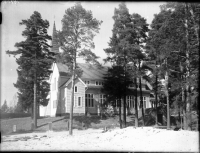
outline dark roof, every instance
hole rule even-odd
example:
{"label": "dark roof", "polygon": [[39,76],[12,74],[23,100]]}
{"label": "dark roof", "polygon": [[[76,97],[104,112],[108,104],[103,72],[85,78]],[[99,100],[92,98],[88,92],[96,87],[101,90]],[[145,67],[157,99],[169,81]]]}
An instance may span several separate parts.
{"label": "dark roof", "polygon": [[[100,67],[93,65],[92,65],[88,63],[77,63],[77,66],[82,69],[83,73],[82,74],[81,79],[100,80],[103,80],[104,74],[106,74],[108,70],[108,66],[104,66]],[[62,82],[63,83],[59,85],[61,85],[65,82],[67,82],[71,75],[69,70],[67,66],[67,65],[61,63],[57,63],[57,65],[59,72],[61,76],[66,76],[66,80]],[[150,90],[150,89],[148,85],[146,85],[145,84],[146,90]],[[137,78],[137,83],[139,83],[139,78]]]}
{"label": "dark roof", "polygon": [[[102,80],[104,76],[105,73],[107,73],[108,67],[105,66],[101,67],[100,67],[86,63],[77,63],[77,66],[82,69],[83,72],[81,78],[86,79],[98,79]],[[69,74],[69,70],[67,66],[67,65],[61,63],[57,63],[57,65],[59,72],[61,76],[67,76],[65,75]]]}
{"label": "dark roof", "polygon": [[81,78],[86,79],[98,79],[102,80],[104,76],[105,73],[106,75],[108,68],[109,67],[104,66],[100,67],[86,63],[80,63],[76,64],[79,65],[77,66],[83,70],[83,74],[82,74]]}
{"label": "dark roof", "polygon": [[60,63],[56,63],[58,68],[58,70],[61,76],[66,76],[70,73],[69,72],[67,65]]}
{"label": "dark roof", "polygon": [[68,77],[61,77],[59,83],[59,87],[63,85],[65,83],[71,78]]}

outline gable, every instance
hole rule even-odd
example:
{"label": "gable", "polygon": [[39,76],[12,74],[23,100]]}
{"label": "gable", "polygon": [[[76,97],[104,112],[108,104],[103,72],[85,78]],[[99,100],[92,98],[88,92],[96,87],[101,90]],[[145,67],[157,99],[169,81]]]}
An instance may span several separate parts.
{"label": "gable", "polygon": [[59,72],[58,71],[57,67],[56,69],[55,66],[56,68],[56,63],[54,62],[51,67],[52,73],[50,75],[49,82],[51,82],[52,77],[54,73],[57,73],[55,71]]}
{"label": "gable", "polygon": [[[87,85],[79,78],[74,81],[78,81],[77,80],[83,84],[83,86],[87,87]],[[65,85],[68,86],[72,81],[72,76],[66,83]]]}

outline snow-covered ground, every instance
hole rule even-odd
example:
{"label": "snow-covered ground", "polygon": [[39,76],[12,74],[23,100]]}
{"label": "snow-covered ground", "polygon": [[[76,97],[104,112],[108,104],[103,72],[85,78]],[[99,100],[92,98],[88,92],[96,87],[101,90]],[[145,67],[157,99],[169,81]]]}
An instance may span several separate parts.
{"label": "snow-covered ground", "polygon": [[128,128],[120,129],[116,128],[105,132],[101,129],[74,130],[73,131],[73,136],[70,136],[68,131],[58,132],[35,133],[31,133],[14,135],[4,136],[2,137],[1,150],[32,150],[60,150],[91,151],[154,151],[177,152],[175,151],[184,152],[199,152],[199,132],[191,131],[175,131],[163,129],[156,129],[152,127],[137,128],[131,127],[126,127]]}

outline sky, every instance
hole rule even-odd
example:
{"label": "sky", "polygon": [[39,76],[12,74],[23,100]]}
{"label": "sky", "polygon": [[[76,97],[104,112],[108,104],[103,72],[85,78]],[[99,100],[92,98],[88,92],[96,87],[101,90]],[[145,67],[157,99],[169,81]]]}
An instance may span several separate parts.
{"label": "sky", "polygon": [[[61,30],[62,26],[61,21],[64,15],[67,8],[74,6],[75,2],[71,1],[67,2],[61,1],[46,1],[41,2],[37,1],[18,1],[3,1],[1,4],[2,19],[1,30],[1,52],[0,56],[1,60],[0,67],[1,65],[1,88],[0,92],[1,102],[1,106],[6,99],[8,105],[12,105],[14,96],[18,90],[14,87],[13,83],[16,83],[17,79],[17,72],[16,70],[18,66],[14,57],[6,54],[7,50],[13,51],[18,49],[14,47],[15,43],[26,39],[21,35],[23,30],[26,28],[18,23],[25,19],[29,19],[33,12],[37,11],[41,14],[42,18],[48,20],[50,24],[48,31],[48,35],[52,35],[53,30],[53,26],[54,20],[56,25],[56,30]],[[100,27],[100,32],[94,37],[95,48],[93,51],[96,55],[100,57],[99,62],[103,64],[103,59],[107,57],[103,49],[108,48],[108,43],[112,34],[112,30],[114,22],[112,18],[114,14],[114,9],[118,7],[120,2],[91,2],[93,1],[87,2],[81,2],[83,7],[87,10],[91,10],[94,18],[98,20],[102,20],[103,22]],[[165,4],[165,2],[125,2],[130,14],[135,13],[139,14],[146,19],[148,24],[151,24],[155,14],[159,14],[160,10],[159,6]],[[77,62],[85,62],[81,60]]]}

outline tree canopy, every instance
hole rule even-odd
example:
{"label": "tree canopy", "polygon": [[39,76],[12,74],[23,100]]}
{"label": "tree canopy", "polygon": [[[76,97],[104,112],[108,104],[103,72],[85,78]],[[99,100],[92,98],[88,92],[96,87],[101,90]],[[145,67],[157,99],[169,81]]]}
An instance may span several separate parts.
{"label": "tree canopy", "polygon": [[47,96],[50,90],[50,86],[47,81],[51,72],[50,68],[52,63],[55,59],[54,57],[54,53],[49,50],[51,46],[47,44],[49,39],[50,41],[52,37],[47,34],[47,30],[49,26],[49,22],[47,20],[43,20],[41,14],[35,10],[29,19],[23,20],[20,23],[20,25],[24,25],[26,29],[22,32],[22,36],[26,39],[23,41],[19,42],[14,45],[18,49],[14,51],[6,51],[7,54],[12,55],[19,55],[19,58],[16,57],[16,61],[19,66],[17,70],[18,76],[17,83],[13,84],[19,90],[18,95],[19,101],[24,109],[30,108],[33,104],[34,90],[34,84],[35,72],[37,75],[37,103],[46,106],[49,100]]}
{"label": "tree canopy", "polygon": [[70,116],[70,121],[69,132],[72,136],[73,114],[74,92],[74,86],[76,77],[81,75],[80,71],[77,66],[76,61],[77,57],[82,57],[86,62],[94,64],[100,66],[100,64],[97,59],[99,58],[92,51],[95,47],[93,40],[95,34],[99,32],[100,26],[102,22],[93,17],[93,15],[91,11],[87,11],[82,7],[81,3],[77,3],[72,7],[71,7],[66,10],[62,20],[62,30],[58,33],[62,51],[61,56],[62,57],[61,62],[67,64],[72,72],[72,93],[71,97]]}

